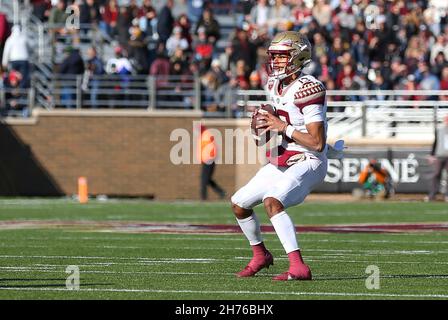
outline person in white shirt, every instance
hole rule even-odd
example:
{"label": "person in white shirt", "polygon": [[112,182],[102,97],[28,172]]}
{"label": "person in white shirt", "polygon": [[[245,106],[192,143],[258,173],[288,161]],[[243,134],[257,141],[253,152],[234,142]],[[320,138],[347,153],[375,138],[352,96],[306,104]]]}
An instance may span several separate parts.
{"label": "person in white shirt", "polygon": [[2,65],[4,70],[10,69],[19,71],[23,77],[20,83],[20,87],[23,88],[28,87],[29,83],[29,50],[27,42],[27,38],[25,33],[21,31],[21,27],[18,25],[13,25],[11,34],[8,38],[5,43],[2,60]]}

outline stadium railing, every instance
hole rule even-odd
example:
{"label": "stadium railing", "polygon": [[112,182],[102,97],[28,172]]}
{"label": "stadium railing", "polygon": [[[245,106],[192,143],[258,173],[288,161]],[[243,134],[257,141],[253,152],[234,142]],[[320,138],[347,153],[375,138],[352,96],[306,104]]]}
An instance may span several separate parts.
{"label": "stadium railing", "polygon": [[41,69],[34,77],[31,85],[35,87],[35,101],[32,103],[43,107],[48,110],[61,107],[78,109],[85,108],[99,108],[156,109],[184,109],[199,110],[201,89],[198,78],[191,76],[157,76],[159,77],[140,75],[103,75],[99,76],[51,74],[48,70]]}
{"label": "stadium railing", "polygon": [[[414,139],[418,140],[432,138],[436,127],[448,113],[448,91],[440,90],[328,90],[327,94],[327,116],[329,127],[328,135],[334,138],[341,138],[347,135],[354,137],[370,137],[381,138],[398,137]],[[238,90],[236,105],[232,107],[237,111],[240,117],[248,117],[254,109],[262,103],[267,103],[265,94],[263,90]]]}
{"label": "stadium railing", "polygon": [[0,93],[0,116],[8,116],[23,117],[25,118],[29,116],[31,112],[31,107],[35,98],[35,89],[33,88],[26,89],[18,88],[1,88]]}
{"label": "stadium railing", "polygon": [[[268,101],[264,90],[238,90],[223,84],[217,91],[202,87],[199,76],[157,76],[135,75],[107,75],[90,77],[86,74],[82,75],[68,75],[54,74],[41,64],[39,72],[34,73],[30,89],[22,94],[21,104],[31,109],[37,106],[50,110],[57,108],[90,109],[100,108],[117,109],[178,110],[188,110],[203,111],[203,117],[232,118],[247,118],[256,107]],[[380,91],[358,90],[328,90],[327,95],[327,117],[329,125],[329,135],[336,138],[348,135],[352,137],[373,137],[377,138],[400,137],[423,139],[432,137],[436,127],[448,113],[448,91],[436,90],[429,91],[419,90],[386,90]],[[9,105],[8,96],[5,91],[2,97],[2,106]],[[24,116],[17,113],[11,114],[7,115]]]}

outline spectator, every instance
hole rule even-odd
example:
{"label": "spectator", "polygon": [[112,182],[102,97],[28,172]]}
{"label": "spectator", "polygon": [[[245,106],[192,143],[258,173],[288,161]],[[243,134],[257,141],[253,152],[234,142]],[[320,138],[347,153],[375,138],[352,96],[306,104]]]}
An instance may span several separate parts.
{"label": "spectator", "polygon": [[433,64],[435,60],[437,55],[441,52],[446,56],[444,57],[448,57],[448,39],[446,35],[440,35],[436,37],[436,42],[431,46],[430,57],[430,63]]}
{"label": "spectator", "polygon": [[[418,69],[415,75],[417,80],[419,83],[419,89],[426,90],[439,90],[440,86],[440,83],[438,78],[430,72],[429,68],[426,62],[422,61],[418,63]],[[437,97],[433,96],[432,97],[428,97],[428,100],[433,99],[437,99]]]}
{"label": "spectator", "polygon": [[371,159],[361,172],[359,176],[359,183],[361,184],[366,196],[372,198],[374,197],[378,199],[387,199],[391,194],[393,190],[392,185],[392,180],[390,175],[388,171],[384,168],[381,165],[377,160]]}
{"label": "spectator", "polygon": [[[440,90],[448,90],[448,66],[444,66],[441,73]],[[448,101],[448,95],[442,95],[440,98],[440,100],[444,101]]]}
{"label": "spectator", "polygon": [[189,59],[183,50],[179,47],[177,47],[174,52],[172,56],[170,58],[170,63],[172,64],[179,63],[183,72],[184,71],[187,69],[188,69]]}
{"label": "spectator", "polygon": [[175,21],[172,14],[172,9],[174,5],[174,1],[172,0],[166,0],[166,4],[165,5],[161,10],[158,16],[157,32],[158,32],[159,37],[159,41],[165,44],[167,40],[171,35],[174,27],[174,23]]}
{"label": "spectator", "polygon": [[66,5],[64,0],[58,0],[57,5],[53,7],[50,13],[49,21],[48,21],[51,27],[52,37],[53,42],[57,40],[59,34],[60,35],[64,35],[68,32],[65,28],[66,21],[69,16],[69,15],[66,11]]}
{"label": "spectator", "polygon": [[161,42],[157,49],[157,56],[150,68],[150,75],[157,76],[157,80],[156,82],[157,88],[162,88],[167,86],[168,82],[168,78],[171,69],[170,65],[170,61],[166,53],[165,46]]}
{"label": "spectator", "polygon": [[207,37],[209,42],[213,45],[217,44],[216,43],[220,38],[221,37],[220,32],[220,26],[218,22],[214,17],[212,12],[211,9],[206,8],[203,11],[201,18],[197,24],[196,30],[196,34],[198,34],[199,27],[200,28],[204,28]]}
{"label": "spectator", "polygon": [[236,68],[235,72],[232,76],[230,83],[233,88],[246,90],[249,89],[249,80],[248,76],[249,70],[244,60],[238,60],[236,64]]}
{"label": "spectator", "polygon": [[15,70],[11,70],[8,75],[4,84],[5,88],[5,101],[6,103],[5,108],[2,113],[5,115],[11,115],[11,111],[13,112],[13,116],[16,111],[21,111],[21,116],[26,118],[29,114],[29,110],[27,106],[27,97],[22,88],[20,88],[20,84],[22,81],[22,76],[20,72]]}
{"label": "spectator", "polygon": [[2,63],[3,68],[5,71],[8,67],[15,70],[19,71],[22,76],[20,83],[20,88],[25,88],[29,87],[29,51],[27,43],[27,38],[25,33],[21,31],[21,27],[18,25],[14,25],[12,28],[12,32],[10,36],[6,41],[3,54]]}
{"label": "spectator", "polygon": [[188,41],[184,38],[182,36],[182,28],[178,26],[177,26],[173,29],[173,33],[168,39],[166,45],[167,53],[168,51],[168,56],[172,56],[177,48],[179,48],[185,51],[187,50],[189,46]]}
{"label": "spectator", "polygon": [[149,67],[152,64],[156,57],[156,53],[159,36],[157,32],[157,25],[158,21],[155,10],[150,4],[150,0],[145,0],[144,5],[142,9],[142,17],[140,17],[139,25],[141,30],[144,32],[148,46],[148,59],[147,63]]}
{"label": "spectator", "polygon": [[325,84],[326,83],[331,80],[335,78],[335,68],[331,65],[329,63],[328,55],[325,54],[319,57],[319,62],[317,65],[313,74],[316,77]]}
{"label": "spectator", "polygon": [[123,106],[120,102],[122,100],[128,95],[127,90],[130,85],[131,81],[130,75],[132,74],[133,70],[132,65],[127,56],[127,51],[118,45],[114,50],[115,56],[107,61],[106,68],[106,73],[112,75],[112,81],[117,81],[118,77],[118,83],[114,87],[113,93],[109,102],[109,108],[115,107],[116,105]]}
{"label": "spectator", "polygon": [[194,52],[194,59],[199,65],[199,71],[202,76],[205,72],[209,69],[213,53],[213,46],[210,42],[206,34],[205,28],[202,27],[198,29],[198,35],[196,40],[193,44]]}
{"label": "spectator", "polygon": [[291,16],[293,20],[295,30],[299,30],[306,26],[310,23],[313,18],[312,16],[312,12],[311,8],[307,7],[305,1],[301,0],[290,1],[294,3],[292,10],[291,15]]}
{"label": "spectator", "polygon": [[109,59],[106,65],[106,72],[109,74],[119,74],[128,75],[132,73],[133,69],[132,70],[132,65],[129,60],[125,55],[125,52],[123,48],[119,46],[118,46],[114,48],[115,57]]}
{"label": "spectator", "polygon": [[48,20],[52,7],[51,1],[49,0],[31,0],[31,2],[33,6],[32,14],[40,20],[40,21],[45,22]]}
{"label": "spectator", "polygon": [[249,21],[252,27],[260,33],[265,34],[263,33],[268,33],[269,29],[270,8],[267,0],[258,0],[256,5],[251,9],[249,17]]}
{"label": "spectator", "polygon": [[193,41],[190,29],[191,29],[191,24],[187,14],[181,14],[178,18],[176,24],[177,26],[181,28],[182,32],[182,38],[186,39],[188,43],[188,51],[191,51],[192,47],[192,43]]}
{"label": "spectator", "polygon": [[232,43],[234,53],[232,58],[234,62],[239,60],[243,60],[245,64],[250,70],[254,70],[257,63],[257,48],[253,43],[249,41],[248,35],[246,30],[241,29],[236,30],[236,37]]}
{"label": "spectator", "polygon": [[131,28],[133,19],[129,7],[125,7],[123,6],[119,8],[119,14],[117,18],[116,26],[117,38],[119,46],[124,47],[122,48],[128,49],[128,43],[130,36],[129,29]]}
{"label": "spectator", "polygon": [[218,147],[213,136],[209,130],[202,125],[200,125],[199,128],[195,128],[195,130],[199,130],[199,138],[197,151],[197,159],[201,161],[201,187],[200,192],[201,200],[205,201],[208,199],[207,192],[207,187],[210,185],[212,188],[218,195],[221,199],[225,198],[226,194],[224,190],[213,180],[213,175],[215,168],[215,162],[217,155]]}
{"label": "spectator", "polygon": [[271,8],[269,12],[269,16],[270,34],[273,35],[280,31],[287,31],[287,23],[290,22],[291,16],[291,12],[288,6],[284,5],[283,0],[275,0],[275,5]]}
{"label": "spectator", "polygon": [[344,90],[349,90],[352,86],[355,73],[351,64],[347,64],[345,65],[344,65],[342,70],[339,73],[337,77],[336,83],[336,87],[339,89]]}
{"label": "spectator", "polygon": [[0,58],[3,57],[3,52],[6,40],[10,35],[10,30],[9,23],[8,23],[6,15],[4,13],[0,12]]}
{"label": "spectator", "polygon": [[196,25],[202,15],[202,12],[205,5],[205,1],[203,0],[187,0],[187,9],[188,19],[190,20],[192,24]]}
{"label": "spectator", "polygon": [[232,44],[228,44],[225,48],[224,52],[219,55],[219,59],[221,68],[226,74],[229,78],[231,74],[235,69],[235,61],[233,57],[234,53]]}
{"label": "spectator", "polygon": [[91,103],[91,108],[98,108],[98,92],[100,85],[100,81],[99,77],[105,74],[105,70],[104,69],[103,62],[98,58],[97,53],[95,47],[90,47],[87,52],[88,58],[87,65],[87,69],[89,80],[90,99]]}
{"label": "spectator", "polygon": [[117,22],[119,14],[119,8],[117,2],[117,0],[109,0],[104,8],[100,11],[102,15],[102,20],[100,23],[100,28],[106,36],[113,37],[117,34]]}
{"label": "spectator", "polygon": [[92,24],[96,26],[99,25],[100,19],[101,21],[101,16],[99,7],[97,3],[95,3],[95,0],[84,0],[80,7],[80,18],[81,28],[86,34],[91,27],[89,26],[82,26],[84,25],[88,25]]}
{"label": "spectator", "polygon": [[157,17],[156,12],[154,8],[151,3],[151,0],[144,0],[143,5],[141,9],[141,15],[139,18],[139,24],[140,28],[145,34],[148,37],[152,40],[156,40],[158,39],[157,28]]}
{"label": "spectator", "polygon": [[[266,99],[266,95],[263,90],[264,90],[259,72],[255,70],[256,71],[252,71],[249,77],[249,90],[255,90],[262,91],[261,94],[253,95],[251,95],[247,98],[251,101],[265,101]],[[251,112],[255,111],[255,106],[253,105],[249,105],[247,106],[246,107],[246,112]]]}
{"label": "spectator", "polygon": [[321,27],[328,29],[331,28],[331,7],[328,5],[326,0],[316,0],[315,4],[312,10],[312,13],[313,17]]}
{"label": "spectator", "polygon": [[[59,68],[59,72],[63,77],[60,79],[65,83],[75,80],[77,75],[82,75],[84,72],[84,63],[78,49],[72,47],[68,47],[65,49],[66,57],[62,63]],[[61,97],[61,101],[64,106],[68,109],[74,108],[76,85],[64,84],[62,88]]]}
{"label": "spectator", "polygon": [[138,74],[148,74],[149,66],[147,62],[149,53],[147,46],[147,42],[142,31],[139,26],[137,19],[134,19],[133,26],[129,29],[130,37],[128,42],[129,52],[129,57],[135,71]]}
{"label": "spectator", "polygon": [[[433,171],[431,175],[431,182],[429,192],[427,196],[425,197],[425,201],[434,201],[439,190],[442,173],[443,169],[448,170],[448,128],[448,116],[445,116],[443,120],[443,127],[439,128],[436,132],[434,141],[431,153],[428,159],[429,164],[433,166]],[[444,196],[445,202],[448,202],[448,189],[447,187]]]}
{"label": "spectator", "polygon": [[434,61],[431,67],[431,73],[435,75],[436,77],[440,79],[442,70],[445,66],[448,66],[448,61],[445,56],[443,52],[440,51],[436,56]]}

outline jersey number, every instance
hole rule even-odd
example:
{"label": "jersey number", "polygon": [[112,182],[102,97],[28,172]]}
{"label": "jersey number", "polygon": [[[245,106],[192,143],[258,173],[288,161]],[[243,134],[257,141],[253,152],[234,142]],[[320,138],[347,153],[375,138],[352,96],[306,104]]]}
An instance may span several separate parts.
{"label": "jersey number", "polygon": [[290,126],[291,124],[289,116],[289,113],[287,111],[281,110],[277,110],[277,113],[279,117],[279,119],[282,119],[280,120],[287,122]]}
{"label": "jersey number", "polygon": [[[281,110],[277,110],[277,114],[278,114],[280,120],[287,122],[290,126],[291,124],[289,114],[287,111]],[[284,138],[288,143],[293,142],[294,142],[294,140],[289,138],[285,135]]]}

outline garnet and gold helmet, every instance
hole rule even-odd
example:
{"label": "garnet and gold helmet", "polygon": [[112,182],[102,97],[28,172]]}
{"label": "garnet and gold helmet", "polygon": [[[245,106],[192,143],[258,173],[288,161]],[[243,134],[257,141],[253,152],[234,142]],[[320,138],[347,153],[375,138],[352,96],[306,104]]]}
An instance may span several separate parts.
{"label": "garnet and gold helmet", "polygon": [[[311,45],[308,39],[303,35],[298,32],[292,31],[287,31],[277,34],[272,40],[268,49],[269,60],[268,63],[268,74],[279,79],[283,79],[301,70],[311,62],[311,57],[312,53],[311,49]],[[286,63],[280,63],[274,59],[276,55],[286,55],[288,58]]]}

